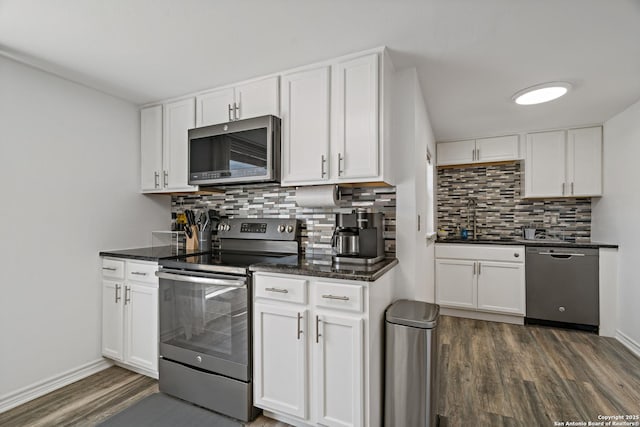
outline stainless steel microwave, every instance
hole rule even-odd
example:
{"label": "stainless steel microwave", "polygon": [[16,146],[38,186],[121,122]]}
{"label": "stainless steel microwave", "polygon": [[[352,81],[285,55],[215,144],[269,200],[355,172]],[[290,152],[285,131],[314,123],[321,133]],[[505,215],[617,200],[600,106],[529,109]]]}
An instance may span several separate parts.
{"label": "stainless steel microwave", "polygon": [[188,130],[189,185],[209,186],[227,184],[239,184],[261,182],[280,182],[280,144],[281,140],[280,119],[269,115],[198,128]]}

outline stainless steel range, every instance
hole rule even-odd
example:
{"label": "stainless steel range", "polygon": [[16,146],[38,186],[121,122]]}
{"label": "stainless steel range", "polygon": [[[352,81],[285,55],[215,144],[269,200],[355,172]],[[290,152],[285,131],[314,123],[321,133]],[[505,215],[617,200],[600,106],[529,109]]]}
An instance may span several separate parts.
{"label": "stainless steel range", "polygon": [[297,257],[300,249],[298,220],[278,219],[230,219],[219,223],[220,249],[204,255],[162,260],[157,275],[160,279],[159,300],[160,336],[159,385],[160,391],[238,419],[248,421],[255,417],[256,411],[252,403],[252,317],[251,308],[252,294],[251,277],[248,267],[256,263],[282,262],[284,257]]}

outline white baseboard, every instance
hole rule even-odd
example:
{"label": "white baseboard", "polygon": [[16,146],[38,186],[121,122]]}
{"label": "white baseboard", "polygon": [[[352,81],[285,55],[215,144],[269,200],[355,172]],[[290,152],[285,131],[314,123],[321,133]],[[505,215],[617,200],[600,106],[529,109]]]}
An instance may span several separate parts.
{"label": "white baseboard", "polygon": [[524,325],[524,316],[501,314],[484,312],[444,307],[440,307],[440,315],[447,315],[456,317],[469,318],[479,320],[498,322],[508,323],[520,325]]}
{"label": "white baseboard", "polygon": [[637,356],[640,357],[640,344],[635,341],[631,338],[619,330],[616,330],[615,338]]}
{"label": "white baseboard", "polygon": [[0,413],[1,413],[32,400],[79,380],[89,376],[112,366],[113,364],[105,359],[101,358],[65,372],[7,394],[0,396]]}
{"label": "white baseboard", "polygon": [[268,410],[263,410],[263,414],[267,417],[289,424],[295,427],[311,427],[312,425],[293,417],[277,413],[272,412]]}

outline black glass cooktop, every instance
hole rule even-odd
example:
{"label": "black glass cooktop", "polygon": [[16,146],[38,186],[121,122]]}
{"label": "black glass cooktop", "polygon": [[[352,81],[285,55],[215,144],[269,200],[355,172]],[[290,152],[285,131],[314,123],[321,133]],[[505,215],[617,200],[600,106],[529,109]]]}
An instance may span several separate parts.
{"label": "black glass cooktop", "polygon": [[249,267],[254,264],[263,263],[297,263],[298,259],[298,255],[294,254],[264,253],[239,252],[229,251],[214,251],[210,253],[187,256],[180,256],[168,259],[160,260],[160,266],[167,268],[172,268],[187,269],[245,274]]}

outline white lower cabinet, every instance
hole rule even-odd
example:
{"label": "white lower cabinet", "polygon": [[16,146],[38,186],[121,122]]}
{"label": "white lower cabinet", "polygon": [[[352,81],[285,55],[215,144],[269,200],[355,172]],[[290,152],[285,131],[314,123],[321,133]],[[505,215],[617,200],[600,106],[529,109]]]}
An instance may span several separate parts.
{"label": "white lower cabinet", "polygon": [[317,422],[327,426],[363,426],[364,401],[363,360],[364,345],[363,338],[363,320],[355,317],[320,314],[316,314],[315,318],[316,326],[315,331],[317,335],[314,347],[314,355],[316,382],[315,393],[317,404]]}
{"label": "white lower cabinet", "polygon": [[307,312],[304,308],[276,306],[267,304],[255,303],[254,308],[254,355],[255,359],[254,368],[254,404],[303,418],[307,417],[308,386],[307,375],[307,359],[306,345],[308,329],[307,324]]}
{"label": "white lower cabinet", "polygon": [[[104,258],[103,262],[102,343],[102,354],[126,366],[132,367],[137,371],[156,378],[158,374],[158,279],[150,273],[157,271],[157,263],[108,259]],[[133,281],[130,277],[137,277]]]}
{"label": "white lower cabinet", "polygon": [[[373,283],[265,273],[254,273],[255,298],[254,312],[254,404],[286,422],[300,426],[316,425],[331,426],[380,426],[382,421],[383,315],[392,298],[392,281],[390,272]],[[288,298],[289,293],[295,293],[300,297]]]}
{"label": "white lower cabinet", "polygon": [[521,316],[525,316],[525,280],[524,247],[520,246],[464,244],[436,244],[436,303],[444,307],[467,310],[480,311]]}

